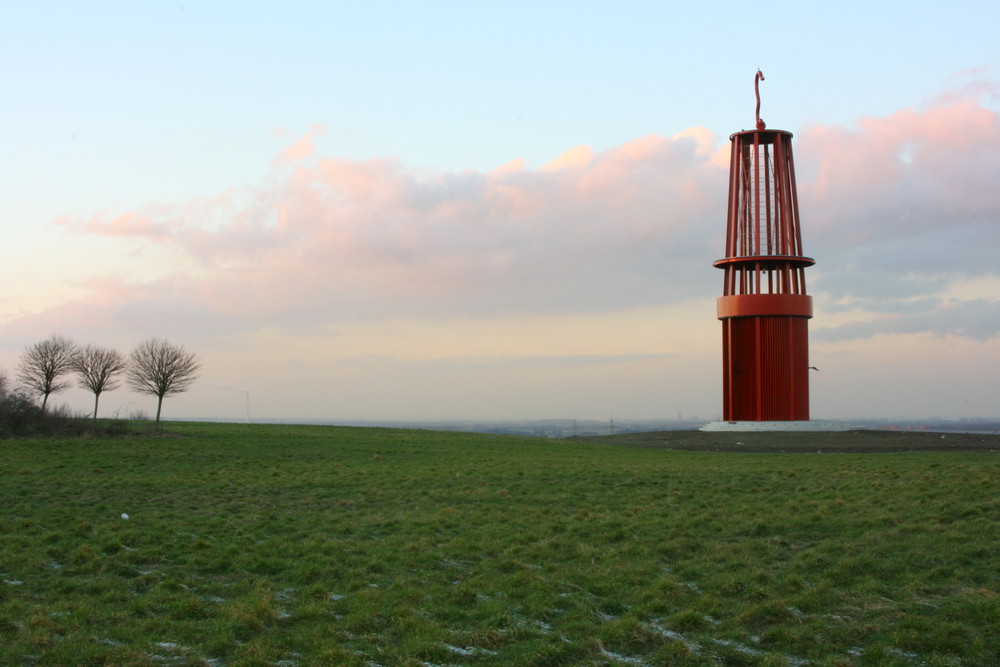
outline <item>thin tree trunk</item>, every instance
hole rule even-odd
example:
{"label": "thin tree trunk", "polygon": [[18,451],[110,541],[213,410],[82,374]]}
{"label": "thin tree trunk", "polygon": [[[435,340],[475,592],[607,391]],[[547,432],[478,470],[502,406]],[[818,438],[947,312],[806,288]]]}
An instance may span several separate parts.
{"label": "thin tree trunk", "polygon": [[98,409],[99,393],[95,393],[95,402],[94,413],[93,418],[96,424]]}
{"label": "thin tree trunk", "polygon": [[161,411],[162,405],[163,395],[158,396],[158,401],[156,417],[156,427],[159,428]]}

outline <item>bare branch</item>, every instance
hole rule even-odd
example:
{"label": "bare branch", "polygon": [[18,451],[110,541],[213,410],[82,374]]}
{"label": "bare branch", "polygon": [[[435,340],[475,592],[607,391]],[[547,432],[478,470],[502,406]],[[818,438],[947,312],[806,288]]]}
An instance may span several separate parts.
{"label": "bare branch", "polygon": [[59,380],[73,370],[73,361],[76,354],[76,345],[69,339],[63,336],[54,334],[48,339],[27,347],[21,355],[18,365],[18,378],[22,387],[29,393],[43,397],[42,410],[44,411],[50,394],[62,391],[72,386],[69,381]]}
{"label": "bare branch", "polygon": [[99,397],[102,392],[114,390],[121,386],[121,376],[127,368],[127,362],[124,356],[116,350],[88,345],[75,355],[73,362],[73,370],[78,374],[78,386],[87,389],[95,395],[94,418],[96,420]]}
{"label": "bare branch", "polygon": [[138,392],[157,396],[158,402],[156,422],[159,423],[163,397],[184,392],[196,381],[201,365],[194,353],[187,352],[182,346],[176,346],[163,339],[150,338],[141,342],[130,354],[130,364],[127,374],[127,380],[129,387]]}

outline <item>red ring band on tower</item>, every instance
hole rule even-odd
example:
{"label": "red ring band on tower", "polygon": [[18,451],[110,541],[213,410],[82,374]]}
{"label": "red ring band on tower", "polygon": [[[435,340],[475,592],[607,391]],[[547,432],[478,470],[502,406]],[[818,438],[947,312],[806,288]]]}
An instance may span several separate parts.
{"label": "red ring band on tower", "polygon": [[776,315],[812,318],[812,296],[803,294],[745,294],[719,297],[717,301],[717,319],[725,319],[739,317]]}

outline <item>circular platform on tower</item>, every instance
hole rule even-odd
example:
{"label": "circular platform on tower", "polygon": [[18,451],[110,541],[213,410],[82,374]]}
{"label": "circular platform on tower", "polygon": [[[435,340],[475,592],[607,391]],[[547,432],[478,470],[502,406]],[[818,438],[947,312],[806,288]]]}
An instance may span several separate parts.
{"label": "circular platform on tower", "polygon": [[825,432],[854,430],[858,427],[843,422],[821,421],[808,420],[810,421],[721,421],[711,422],[700,427],[699,431],[712,432],[764,432],[773,431],[806,432]]}

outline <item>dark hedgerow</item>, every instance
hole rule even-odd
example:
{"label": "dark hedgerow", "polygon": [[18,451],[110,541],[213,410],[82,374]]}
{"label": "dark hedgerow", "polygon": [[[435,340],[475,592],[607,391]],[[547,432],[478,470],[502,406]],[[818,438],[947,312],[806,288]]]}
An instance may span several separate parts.
{"label": "dark hedgerow", "polygon": [[0,377],[0,438],[25,437],[57,437],[108,436],[123,435],[131,431],[129,422],[121,420],[94,420],[73,414],[71,410],[64,406],[51,407],[45,412],[29,397],[18,390],[9,391],[4,381]]}
{"label": "dark hedgerow", "polygon": [[10,392],[6,391],[5,383],[0,383],[0,437],[6,437],[29,434],[36,431],[38,425],[44,422],[46,416],[39,407],[25,395],[19,392]]}

